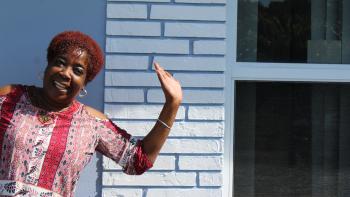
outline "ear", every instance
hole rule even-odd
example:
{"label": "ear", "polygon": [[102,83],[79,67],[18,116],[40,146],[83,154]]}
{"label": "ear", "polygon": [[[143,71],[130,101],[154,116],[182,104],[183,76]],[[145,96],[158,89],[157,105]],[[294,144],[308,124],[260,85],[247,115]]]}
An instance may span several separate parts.
{"label": "ear", "polygon": [[43,81],[45,77],[45,75],[46,75],[48,71],[49,65],[47,65],[42,73],[41,71],[40,73],[42,76],[41,77]]}
{"label": "ear", "polygon": [[84,87],[82,88],[85,88],[89,82],[86,76],[84,83]]}

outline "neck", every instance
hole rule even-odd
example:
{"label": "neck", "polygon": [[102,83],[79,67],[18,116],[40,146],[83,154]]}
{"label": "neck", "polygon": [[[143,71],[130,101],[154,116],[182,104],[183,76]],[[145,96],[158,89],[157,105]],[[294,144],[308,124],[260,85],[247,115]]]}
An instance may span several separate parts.
{"label": "neck", "polygon": [[48,111],[53,111],[57,112],[62,111],[68,108],[73,103],[58,103],[51,100],[45,93],[42,88],[34,88],[34,89],[33,93],[31,97],[37,107],[41,108]]}

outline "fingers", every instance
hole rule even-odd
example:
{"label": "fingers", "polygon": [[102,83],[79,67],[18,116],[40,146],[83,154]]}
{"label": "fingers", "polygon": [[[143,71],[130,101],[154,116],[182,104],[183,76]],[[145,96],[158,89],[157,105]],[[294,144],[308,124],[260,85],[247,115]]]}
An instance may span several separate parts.
{"label": "fingers", "polygon": [[171,79],[172,75],[168,72],[163,69],[165,68],[163,68],[156,62],[152,63],[154,64],[155,70],[157,73],[164,77],[170,77]]}
{"label": "fingers", "polygon": [[171,77],[171,74],[164,70],[164,68],[163,68],[156,62],[153,63],[153,64],[156,72],[158,76],[161,80],[163,80],[169,77]]}
{"label": "fingers", "polygon": [[153,64],[155,68],[156,72],[157,71],[165,70],[156,62],[153,63]]}
{"label": "fingers", "polygon": [[173,77],[172,76],[169,72],[165,71],[164,70],[165,74],[169,77]]}

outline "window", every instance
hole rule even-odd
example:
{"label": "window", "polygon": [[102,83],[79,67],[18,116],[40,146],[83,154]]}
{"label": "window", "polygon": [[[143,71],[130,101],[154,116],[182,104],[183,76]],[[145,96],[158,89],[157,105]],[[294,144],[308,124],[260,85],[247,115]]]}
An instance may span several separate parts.
{"label": "window", "polygon": [[277,197],[283,196],[290,197],[306,196],[311,197],[349,196],[350,173],[349,172],[350,158],[348,154],[350,150],[350,109],[350,84],[306,83],[287,82],[282,83],[268,82],[237,82],[236,91],[235,141],[234,196],[240,196],[244,197],[251,196],[258,197],[262,196]]}
{"label": "window", "polygon": [[226,76],[226,108],[224,196],[246,197],[309,196],[318,197],[341,196],[350,196],[349,186],[350,181],[349,176],[350,161],[346,155],[350,147],[350,135],[347,134],[350,126],[350,82],[350,49],[349,45],[350,37],[350,2],[341,0],[227,0],[227,23],[228,27],[227,48],[228,62]]}
{"label": "window", "polygon": [[350,54],[349,45],[347,39],[349,33],[350,20],[343,15],[344,8],[342,4],[343,0],[260,0],[258,1],[238,0],[237,61],[278,62],[307,63],[349,63]]}

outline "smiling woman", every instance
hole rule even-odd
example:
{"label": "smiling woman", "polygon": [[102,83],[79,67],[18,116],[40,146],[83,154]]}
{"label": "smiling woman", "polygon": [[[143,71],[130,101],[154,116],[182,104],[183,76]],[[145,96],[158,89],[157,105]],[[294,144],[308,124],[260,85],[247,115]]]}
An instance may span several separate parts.
{"label": "smiling woman", "polygon": [[43,81],[43,89],[34,86],[10,85],[0,88],[0,189],[0,195],[13,196],[19,195],[40,196],[73,196],[74,190],[81,171],[90,160],[95,151],[99,151],[119,164],[127,174],[141,174],[152,166],[169,133],[182,99],[182,91],[179,82],[155,62],[155,70],[162,87],[166,101],[156,124],[143,140],[137,140],[116,125],[102,113],[79,102],[75,99],[82,91],[84,95],[84,88],[96,75],[101,70],[103,63],[103,54],[96,42],[86,35],[80,32],[64,32],[54,37],[48,49],[47,58],[48,62]]}
{"label": "smiling woman", "polygon": [[34,96],[36,91],[43,91],[37,94],[45,98],[36,97],[39,99],[32,99],[34,100],[38,100],[37,105],[41,107],[50,109],[56,111],[69,106],[81,90],[85,91],[84,86],[95,77],[101,68],[103,63],[103,55],[97,43],[89,37],[77,32],[63,32],[65,33],[58,34],[50,43],[47,56],[48,66],[46,67],[43,82],[43,90],[32,88],[31,92],[34,92]]}

